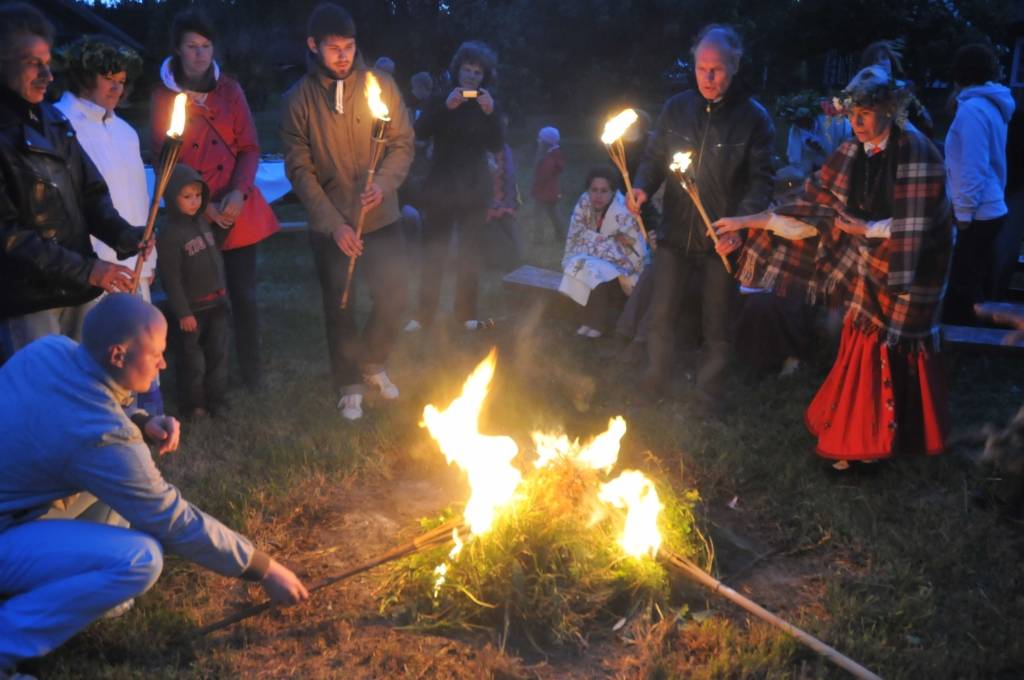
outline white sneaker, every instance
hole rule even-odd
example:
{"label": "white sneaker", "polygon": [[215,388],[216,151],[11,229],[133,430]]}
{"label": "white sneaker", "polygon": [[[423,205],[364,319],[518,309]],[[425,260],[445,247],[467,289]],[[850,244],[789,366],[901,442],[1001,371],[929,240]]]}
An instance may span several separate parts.
{"label": "white sneaker", "polygon": [[600,337],[603,335],[601,331],[592,328],[588,328],[584,334],[586,338],[595,339]]}
{"label": "white sneaker", "polygon": [[408,322],[404,328],[404,332],[410,333],[417,332],[423,329],[422,325],[417,320],[413,319]]}
{"label": "white sneaker", "polygon": [[581,325],[576,331],[576,335],[581,336],[586,336],[591,330],[587,325]]}
{"label": "white sneaker", "polygon": [[134,597],[110,609],[103,614],[102,619],[114,619],[122,616],[132,609],[135,603]]}
{"label": "white sneaker", "polygon": [[399,390],[388,377],[385,371],[382,371],[369,375],[364,376],[364,381],[369,385],[378,388],[382,397],[387,400],[393,400],[399,398]]}
{"label": "white sneaker", "polygon": [[361,394],[348,394],[342,396],[338,403],[337,407],[340,411],[343,418],[352,421],[360,419],[363,415],[363,411],[361,406],[363,398]]}

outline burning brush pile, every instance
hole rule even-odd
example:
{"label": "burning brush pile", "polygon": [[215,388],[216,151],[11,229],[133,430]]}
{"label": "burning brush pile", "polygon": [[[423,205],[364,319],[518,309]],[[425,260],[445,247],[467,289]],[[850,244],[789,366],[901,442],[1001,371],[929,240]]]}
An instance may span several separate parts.
{"label": "burning brush pile", "polygon": [[612,625],[638,611],[664,604],[670,592],[667,571],[654,559],[660,549],[704,563],[710,560],[709,551],[694,523],[693,508],[699,497],[692,491],[680,496],[636,470],[617,469],[620,442],[628,427],[621,417],[612,418],[606,431],[588,442],[571,441],[565,434],[533,433],[533,453],[521,452],[512,437],[480,434],[477,424],[497,362],[494,350],[467,378],[462,393],[444,411],[428,405],[422,421],[448,460],[463,470],[472,492],[461,512],[451,508],[444,516],[424,523],[426,529],[452,532],[450,545],[415,553],[393,567],[384,586],[383,611],[406,625],[423,630],[489,629],[506,639],[528,642],[536,647],[586,645],[587,630]]}

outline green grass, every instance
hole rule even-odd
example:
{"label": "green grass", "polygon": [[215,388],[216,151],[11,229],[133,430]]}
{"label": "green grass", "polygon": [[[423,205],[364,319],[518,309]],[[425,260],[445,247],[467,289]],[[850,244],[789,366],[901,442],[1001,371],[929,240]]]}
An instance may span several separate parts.
{"label": "green grass", "polygon": [[[635,376],[615,365],[604,341],[585,342],[572,335],[572,321],[547,317],[537,321],[507,296],[492,273],[484,282],[482,310],[500,321],[494,333],[465,337],[446,325],[423,337],[402,337],[390,369],[404,396],[388,410],[374,410],[356,426],[343,424],[334,407],[327,367],[320,298],[306,241],[301,235],[281,235],[264,246],[260,266],[268,389],[257,397],[236,393],[228,420],[186,425],[181,450],[160,462],[164,474],[192,501],[244,532],[314,581],[331,570],[314,552],[338,516],[337,503],[360,486],[418,473],[455,479],[418,425],[424,403],[446,403],[492,343],[499,346],[499,368],[483,422],[487,431],[509,434],[525,445],[532,430],[559,427],[583,438],[603,430],[609,416],[623,412],[629,423],[621,464],[661,472],[678,488],[700,489],[699,519],[717,541],[720,574],[747,594],[887,678],[1018,677],[1024,674],[1022,532],[967,499],[983,482],[951,457],[898,459],[874,477],[835,480],[821,472],[801,415],[828,368],[827,355],[789,381],[736,375],[731,379],[726,422],[703,422],[694,415],[689,384],[679,371],[677,396],[645,409],[634,405]],[[379,585],[379,575],[346,593],[324,593],[315,605],[274,615],[212,640],[185,642],[180,636],[260,593],[169,557],[163,578],[125,618],[95,624],[35,665],[44,678],[327,677],[439,677],[520,677],[524,664],[500,655],[475,637],[436,642],[431,636],[393,631],[374,617],[372,601],[350,599]],[[673,602],[681,614],[631,623],[627,636],[594,630],[592,654],[608,655],[604,666],[590,657],[553,659],[545,677],[599,677],[620,671],[623,677],[841,677],[840,673],[773,629],[749,621],[726,603],[680,582],[673,585]],[[963,357],[951,393],[957,431],[1007,420],[1020,406],[1024,367],[1013,357]],[[570,180],[604,152],[569,133]],[[529,261],[551,267],[560,259],[560,246],[530,246]],[[438,660],[454,654],[462,666],[442,673]],[[734,547],[728,536],[741,536],[750,550]],[[454,490],[437,508],[463,498]],[[527,213],[523,220],[528,238],[534,230]]]}

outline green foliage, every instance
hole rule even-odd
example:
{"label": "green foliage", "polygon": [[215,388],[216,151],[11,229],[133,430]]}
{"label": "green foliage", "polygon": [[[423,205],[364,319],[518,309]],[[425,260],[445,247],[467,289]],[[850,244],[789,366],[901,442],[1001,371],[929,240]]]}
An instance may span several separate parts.
{"label": "green foliage", "polygon": [[775,104],[775,113],[778,120],[790,123],[801,122],[811,123],[816,115],[823,112],[821,101],[826,98],[820,93],[809,90],[804,90],[791,95],[780,97]]}
{"label": "green foliage", "polygon": [[[668,575],[655,559],[628,557],[617,544],[624,517],[596,499],[602,477],[595,471],[581,469],[571,462],[563,461],[528,474],[521,488],[521,497],[499,516],[492,531],[468,541],[457,558],[446,560],[447,547],[415,555],[392,568],[384,588],[381,610],[402,623],[419,630],[454,630],[487,629],[516,644],[528,643],[537,648],[586,646],[588,636],[596,630],[605,630],[618,619],[652,602],[666,608],[669,591]],[[706,560],[705,546],[695,526],[693,508],[699,497],[694,490],[677,496],[665,487],[659,494],[665,504],[660,529],[667,547],[696,559]],[[435,568],[446,561],[448,566],[444,584],[437,588]]]}
{"label": "green foliage", "polygon": [[[880,39],[904,38],[907,76],[918,83],[947,78],[953,49],[967,42],[987,39],[999,47],[1008,66],[1014,0],[965,0],[956,3],[925,0],[837,2],[833,0],[786,0],[768,3],[751,0],[502,0],[352,0],[342,3],[358,21],[360,50],[370,62],[384,54],[396,60],[398,81],[404,86],[412,74],[422,69],[441,76],[461,41],[478,38],[492,44],[499,56],[499,105],[515,114],[537,111],[564,114],[611,110],[626,102],[656,111],[670,88],[664,76],[678,58],[690,60],[690,45],[701,27],[711,22],[735,24],[745,39],[747,49],[740,75],[758,90],[785,92],[804,87],[822,87],[823,60],[829,51],[857,62],[864,47]],[[305,20],[317,0],[211,0],[202,4],[221,28],[217,43],[218,56],[229,72],[238,76],[256,110],[283,90],[303,72]],[[97,5],[94,10],[151,48],[154,61],[167,54],[167,35],[173,14],[189,4],[183,0],[122,0],[113,6]]]}

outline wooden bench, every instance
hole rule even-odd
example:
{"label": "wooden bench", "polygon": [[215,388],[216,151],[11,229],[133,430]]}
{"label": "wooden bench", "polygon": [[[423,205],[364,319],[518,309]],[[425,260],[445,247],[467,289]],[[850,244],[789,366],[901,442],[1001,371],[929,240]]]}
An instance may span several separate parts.
{"label": "wooden bench", "polygon": [[562,279],[562,273],[529,265],[524,265],[507,274],[503,278],[503,283],[506,287],[514,289],[524,289],[536,291],[548,291],[557,293]]}
{"label": "wooden bench", "polygon": [[1024,332],[1008,329],[981,327],[968,327],[948,325],[942,325],[942,339],[944,347],[965,348],[980,350],[1002,350],[1015,351],[1024,348]]}
{"label": "wooden bench", "polygon": [[1011,326],[1016,326],[1024,322],[1024,303],[1004,302],[985,302],[974,305],[975,312],[979,317],[992,320],[996,323]]}
{"label": "wooden bench", "polygon": [[512,304],[523,310],[532,304],[540,313],[554,315],[559,317],[573,314],[579,307],[568,297],[558,292],[563,273],[529,265],[524,265],[505,275],[502,280],[504,286],[512,295]]}

